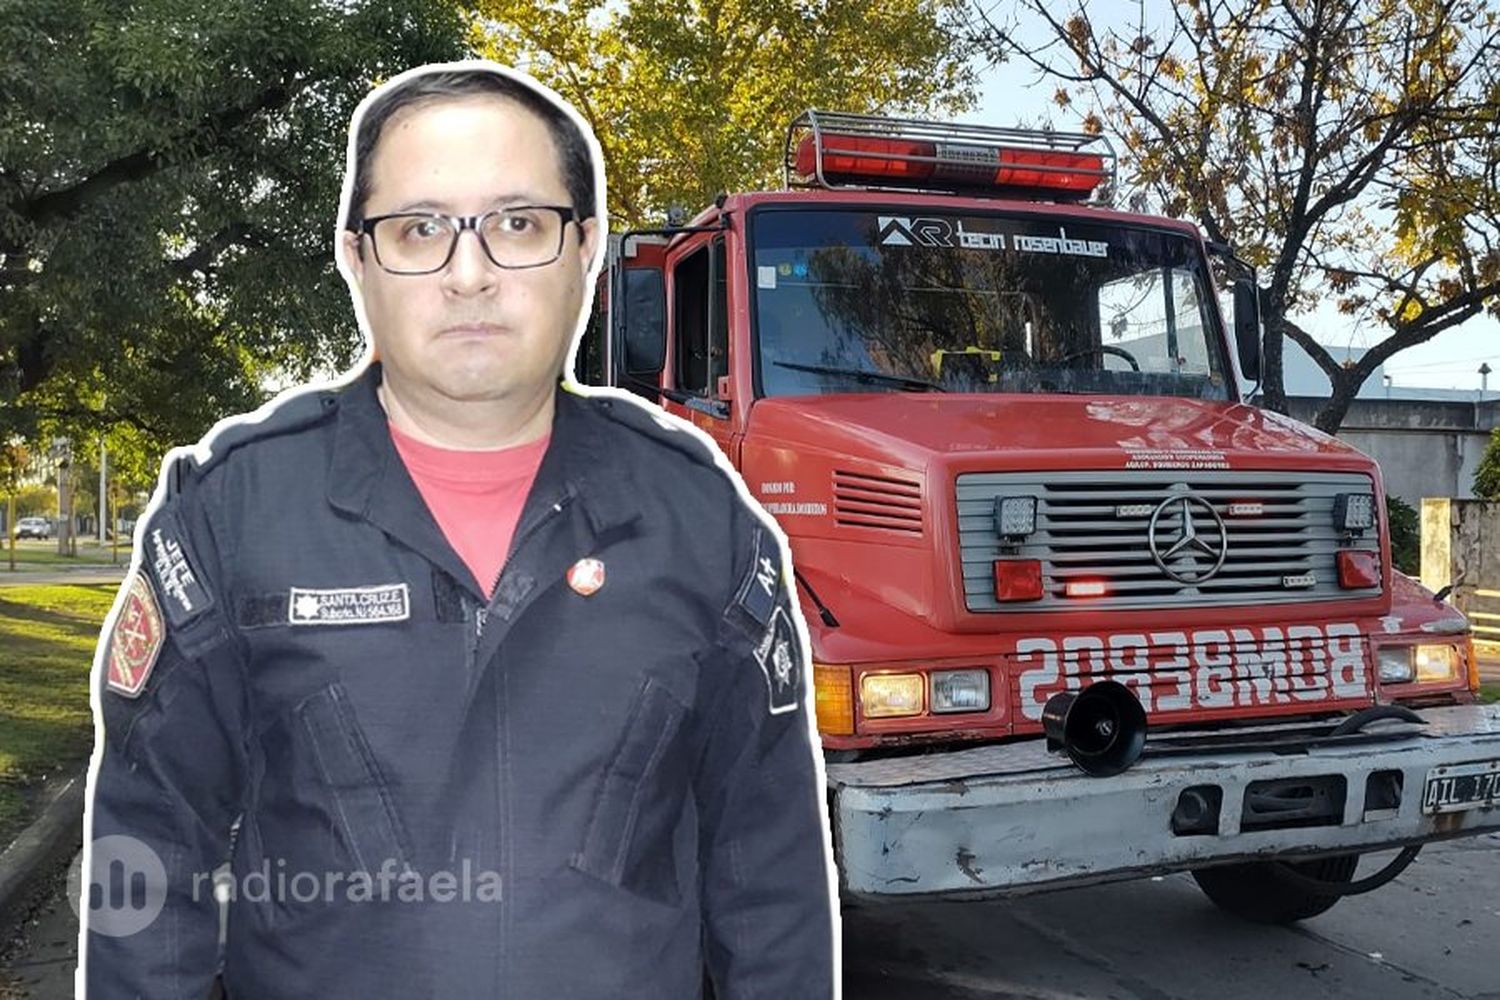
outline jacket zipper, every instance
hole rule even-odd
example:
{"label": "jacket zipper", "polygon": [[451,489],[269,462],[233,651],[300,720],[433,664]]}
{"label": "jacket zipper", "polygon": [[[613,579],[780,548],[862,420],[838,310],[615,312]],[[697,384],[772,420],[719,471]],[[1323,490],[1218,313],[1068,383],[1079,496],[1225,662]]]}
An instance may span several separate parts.
{"label": "jacket zipper", "polygon": [[470,620],[471,611],[473,616],[473,628],[467,630],[466,641],[466,662],[468,666],[468,676],[472,678],[476,665],[477,652],[487,611],[485,607],[472,601],[466,594],[463,598],[466,622]]}
{"label": "jacket zipper", "polygon": [[[473,613],[473,628],[468,631],[466,662],[468,666],[468,676],[472,678],[478,670],[477,656],[487,621],[499,592],[499,585],[505,571],[503,564],[491,588],[491,595],[487,604],[481,604],[471,601],[467,595],[463,596],[466,620],[471,609]],[[570,503],[572,498],[571,493],[553,504],[549,512],[529,528],[517,542],[514,548],[519,549],[521,543]]]}
{"label": "jacket zipper", "polygon": [[[486,606],[476,606],[475,639],[482,637],[484,626],[498,596],[500,580],[503,578],[505,566],[503,564],[491,588],[491,595]],[[572,499],[571,493],[553,504],[549,512],[528,528],[525,534],[518,539],[513,547],[513,551],[517,551],[526,540],[555,515],[563,510]],[[477,650],[477,640],[471,648],[471,658]]]}
{"label": "jacket zipper", "polygon": [[[500,702],[498,709],[501,728],[495,739],[496,793],[502,816],[499,843],[499,865],[502,879],[508,880],[513,869],[507,810],[505,806],[507,792],[505,774],[509,728],[505,721],[509,710],[507,684],[507,679],[502,671],[497,680]],[[499,916],[499,933],[495,948],[496,966],[496,981],[504,994],[508,967],[507,953],[509,937],[509,922],[513,912],[510,907],[503,907]],[[499,593],[499,584],[504,572],[503,566],[492,587],[490,600],[486,606],[476,608],[476,624],[471,652],[471,670],[478,670],[478,664],[474,663],[485,623]],[[511,549],[518,552],[529,537],[564,509],[571,499],[570,493],[553,504],[550,510],[515,541]]]}

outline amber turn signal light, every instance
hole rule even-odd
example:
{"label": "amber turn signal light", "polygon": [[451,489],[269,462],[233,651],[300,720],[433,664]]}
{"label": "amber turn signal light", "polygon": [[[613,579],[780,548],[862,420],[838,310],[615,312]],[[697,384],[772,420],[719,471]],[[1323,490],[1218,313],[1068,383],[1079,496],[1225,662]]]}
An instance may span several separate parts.
{"label": "amber turn signal light", "polygon": [[854,703],[851,670],[847,665],[814,664],[815,709],[819,732],[833,735],[854,735]]}

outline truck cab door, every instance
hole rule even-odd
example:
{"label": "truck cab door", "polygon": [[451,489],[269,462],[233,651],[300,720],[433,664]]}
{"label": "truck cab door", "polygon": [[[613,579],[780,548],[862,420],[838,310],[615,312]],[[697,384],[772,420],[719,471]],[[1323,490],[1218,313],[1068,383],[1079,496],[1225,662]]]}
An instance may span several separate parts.
{"label": "truck cab door", "polygon": [[705,431],[738,468],[740,435],[736,427],[736,410],[730,398],[729,288],[726,243],[723,233],[691,243],[668,261],[669,330],[661,406]]}
{"label": "truck cab door", "polygon": [[602,370],[602,384],[623,388],[654,403],[660,403],[661,380],[666,360],[665,238],[633,235],[626,240],[612,234],[609,241],[608,264],[596,290],[594,313],[578,353],[580,371]]}

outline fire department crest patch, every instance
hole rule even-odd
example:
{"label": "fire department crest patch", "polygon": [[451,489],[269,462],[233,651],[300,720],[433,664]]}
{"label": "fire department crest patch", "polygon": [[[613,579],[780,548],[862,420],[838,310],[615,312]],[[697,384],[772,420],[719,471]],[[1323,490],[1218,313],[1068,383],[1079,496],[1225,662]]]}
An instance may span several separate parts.
{"label": "fire department crest patch", "polygon": [[145,573],[137,569],[131,578],[124,602],[112,631],[107,657],[107,688],[127,698],[135,698],[140,695],[159,655],[165,639],[165,633],[161,611],[150,582]]}

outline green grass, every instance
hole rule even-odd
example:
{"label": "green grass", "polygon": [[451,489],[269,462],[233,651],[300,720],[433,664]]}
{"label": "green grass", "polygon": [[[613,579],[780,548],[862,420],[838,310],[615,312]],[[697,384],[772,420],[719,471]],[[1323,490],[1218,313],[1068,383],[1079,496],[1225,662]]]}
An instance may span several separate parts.
{"label": "green grass", "polygon": [[[113,551],[112,545],[98,546],[95,541],[78,540],[76,556],[65,556],[57,554],[57,543],[55,539],[45,541],[29,539],[15,542],[16,572],[97,565],[112,565]],[[0,573],[8,572],[11,558],[8,542],[0,535]],[[132,549],[127,540],[122,539],[118,557],[120,566],[128,565]]]}
{"label": "green grass", "polygon": [[0,589],[0,848],[27,822],[33,792],[41,780],[57,770],[78,768],[88,758],[93,743],[88,683],[92,659],[100,629],[118,588],[114,585],[62,585],[54,586],[17,586]]}
{"label": "green grass", "polygon": [[1481,703],[1495,703],[1500,702],[1500,683],[1481,684],[1479,699]]}

